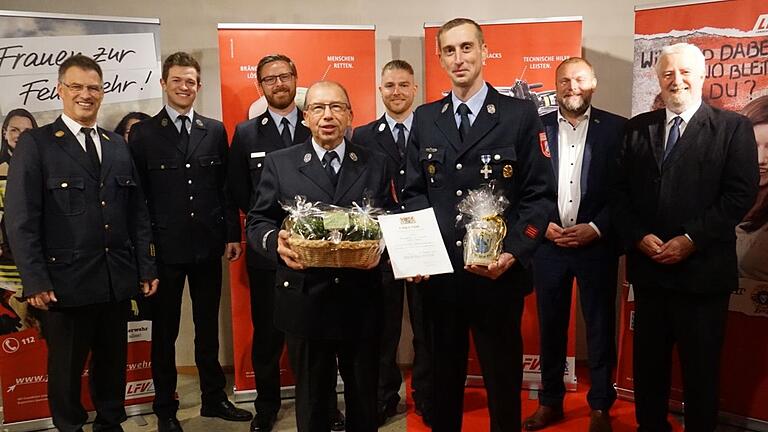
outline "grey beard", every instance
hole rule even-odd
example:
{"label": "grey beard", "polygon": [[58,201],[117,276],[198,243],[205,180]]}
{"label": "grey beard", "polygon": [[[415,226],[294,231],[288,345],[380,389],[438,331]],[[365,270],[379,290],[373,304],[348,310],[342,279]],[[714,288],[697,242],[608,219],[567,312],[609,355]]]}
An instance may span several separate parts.
{"label": "grey beard", "polygon": [[590,105],[590,101],[587,100],[581,97],[578,103],[574,103],[570,102],[568,98],[558,101],[558,103],[561,109],[575,116],[580,116],[584,114]]}

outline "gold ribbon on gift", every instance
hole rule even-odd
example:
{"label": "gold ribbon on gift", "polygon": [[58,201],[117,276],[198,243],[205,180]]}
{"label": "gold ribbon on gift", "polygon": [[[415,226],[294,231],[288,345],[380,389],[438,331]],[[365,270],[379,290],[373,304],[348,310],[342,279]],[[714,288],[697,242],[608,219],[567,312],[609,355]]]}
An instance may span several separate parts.
{"label": "gold ribbon on gift", "polygon": [[495,215],[483,217],[483,220],[496,224],[499,228],[500,235],[494,247],[493,251],[500,251],[500,247],[506,235],[507,231],[506,223],[505,222],[500,215],[496,214]]}

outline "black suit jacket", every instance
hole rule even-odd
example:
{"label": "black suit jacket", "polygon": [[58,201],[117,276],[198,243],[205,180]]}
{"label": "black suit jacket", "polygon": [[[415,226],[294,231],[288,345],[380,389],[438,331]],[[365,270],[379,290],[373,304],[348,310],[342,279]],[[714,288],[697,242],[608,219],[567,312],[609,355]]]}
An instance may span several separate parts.
{"label": "black suit jacket", "polygon": [[228,158],[228,148],[226,132],[222,123],[202,116],[195,111],[191,129],[189,148],[186,154],[180,144],[180,135],[164,108],[157,115],[133,126],[129,139],[130,146],[147,198],[159,260],[167,264],[190,263],[218,258],[222,255],[225,242],[240,242],[240,230],[236,207],[225,196],[226,173]]}
{"label": "black suit jacket", "polygon": [[287,267],[277,254],[277,234],[284,219],[287,215],[279,203],[292,200],[298,195],[303,195],[310,202],[320,202],[348,207],[354,202],[362,205],[362,198],[369,193],[377,207],[389,206],[389,179],[385,164],[380,163],[382,155],[347,142],[346,149],[335,190],[312,146],[310,139],[303,144],[268,154],[265,161],[255,205],[248,215],[246,230],[249,246],[276,263],[275,323],[278,328],[292,335],[306,338],[348,340],[373,337],[378,324],[378,301],[380,294],[381,275],[379,269],[368,270],[323,268],[311,268],[298,272]]}
{"label": "black suit jacket", "polygon": [[[521,296],[531,291],[532,287],[529,263],[545,232],[549,218],[554,208],[554,184],[544,142],[543,129],[536,109],[531,102],[503,96],[489,85],[488,94],[464,144],[460,141],[450,94],[441,100],[421,106],[416,111],[413,130],[407,156],[406,184],[403,209],[409,211],[433,206],[443,238],[454,268],[454,274],[431,278],[430,283],[439,281],[442,285],[436,295],[455,300],[471,299],[484,303],[498,301],[499,297]],[[498,188],[509,201],[510,205],[504,216],[508,228],[502,250],[515,256],[518,262],[495,281],[466,272],[463,268],[463,242],[465,230],[457,224],[457,205],[469,190],[476,189],[490,180],[495,180]],[[483,155],[489,155],[492,173],[487,181],[481,173]]]}
{"label": "black suit jacket", "polygon": [[[377,120],[359,127],[354,130],[352,141],[358,144],[375,150],[387,156],[389,164],[389,175],[392,180],[391,189],[392,196],[396,203],[401,202],[401,196],[404,190],[405,184],[406,157],[401,157],[386,118],[384,115]],[[413,134],[413,127],[416,123],[414,118],[409,134],[407,148],[410,144],[411,137]]]}
{"label": "black suit jacket", "polygon": [[[228,190],[238,208],[246,215],[256,200],[256,194],[262,171],[264,167],[264,160],[267,154],[285,148],[277,127],[268,111],[255,118],[242,122],[237,125],[229,152],[228,181]],[[254,251],[250,249],[246,254],[248,265],[261,269],[275,269],[274,264]],[[303,143],[310,137],[310,130],[302,124],[303,116],[298,110],[297,123],[294,131],[293,144]]]}
{"label": "black suit jacket", "polygon": [[148,213],[136,171],[129,150],[122,137],[112,132],[98,128],[102,151],[101,171],[97,172],[77,140],[59,117],[54,123],[29,131],[21,136],[9,171],[6,196],[6,213],[8,234],[16,262],[21,274],[25,297],[53,289],[59,301],[52,307],[70,307],[128,299],[138,293],[139,280],[150,280],[156,277]]}
{"label": "black suit jacket", "polygon": [[[624,139],[617,158],[615,186],[612,201],[613,216],[627,252],[628,280],[640,285],[700,293],[726,293],[737,287],[737,261],[735,249],[735,227],[755,201],[759,176],[754,132],[749,120],[743,116],[702,104],[694,115],[667,159],[663,161],[665,125],[665,109],[637,115],[627,123]],[[636,245],[647,234],[655,234],[663,241],[688,233],[697,249],[686,259],[675,265],[658,264],[640,252]]]}
{"label": "black suit jacket", "polygon": [[[600,238],[589,245],[580,249],[580,256],[587,258],[594,254],[615,254],[617,246],[611,220],[609,202],[611,182],[610,180],[611,168],[622,139],[626,118],[592,107],[588,127],[580,176],[580,185],[581,199],[575,223],[594,223],[600,231]],[[541,117],[545,128],[551,154],[551,164],[556,186],[559,182],[559,131],[558,112],[555,111]],[[545,239],[537,254],[543,256],[561,252],[562,248]],[[563,226],[556,204],[550,221]]]}

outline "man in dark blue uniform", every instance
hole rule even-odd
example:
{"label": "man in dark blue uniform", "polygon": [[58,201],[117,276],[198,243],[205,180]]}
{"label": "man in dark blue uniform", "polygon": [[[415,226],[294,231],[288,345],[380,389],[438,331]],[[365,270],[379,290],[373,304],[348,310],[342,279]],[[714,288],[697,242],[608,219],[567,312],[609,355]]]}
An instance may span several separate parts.
{"label": "man in dark blue uniform", "polygon": [[[304,125],[302,112],[298,110],[295,101],[298,75],[295,65],[289,57],[281,54],[264,56],[257,65],[257,80],[267,102],[267,109],[263,114],[237,125],[230,150],[228,172],[228,191],[241,211],[247,214],[257,197],[257,188],[267,154],[306,141],[310,135],[310,130]],[[284,345],[284,334],[273,325],[275,264],[249,247],[246,252],[253,329],[252,350],[252,363],[257,392],[257,396],[254,402],[256,413],[251,423],[251,432],[272,431],[281,404],[280,383],[280,360]],[[344,416],[336,407],[335,382],[329,390],[334,396],[329,407],[331,415],[331,429],[335,431],[344,430]]]}
{"label": "man in dark blue uniform", "polygon": [[226,383],[224,374],[218,359],[218,320],[221,289],[221,255],[232,261],[240,257],[240,231],[236,208],[225,200],[225,187],[228,147],[226,133],[221,122],[204,117],[192,109],[200,84],[198,62],[187,53],[179,52],[171,55],[164,62],[161,82],[168,104],[154,117],[136,124],[131,130],[130,147],[145,189],[157,248],[160,280],[163,286],[153,305],[152,348],[152,369],[156,395],[153,406],[158,419],[158,431],[180,431],[181,427],[176,417],[178,402],[175,398],[177,375],[175,361],[175,345],[181,317],[181,301],[185,283],[188,278],[195,327],[195,362],[198,368],[202,395],[201,415],[235,421],[247,421],[252,418],[249,412],[235,407],[227,398],[224,388]]}
{"label": "man in dark blue uniform", "polygon": [[45,310],[42,330],[48,346],[48,399],[54,425],[62,432],[82,431],[88,416],[81,403],[81,374],[90,351],[90,395],[97,412],[93,431],[122,431],[120,424],[127,417],[124,408],[129,300],[141,290],[146,297],[156,292],[157,284],[149,217],[130,152],[122,137],[97,126],[98,111],[104,95],[101,68],[95,61],[82,55],[75,55],[64,61],[59,68],[58,94],[63,103],[63,114],[52,123],[25,133],[20,138],[8,176],[6,203],[7,228],[12,250],[22,278],[24,295],[30,305]]}
{"label": "man in dark blue uniform", "polygon": [[[413,128],[413,103],[418,86],[414,83],[414,72],[412,66],[404,60],[392,60],[383,67],[379,89],[386,112],[382,117],[366,125],[356,128],[353,135],[353,142],[381,152],[388,157],[392,183],[391,187],[394,200],[399,204],[405,183],[406,149]],[[391,265],[383,265],[384,298],[382,305],[384,316],[382,327],[380,353],[378,405],[379,424],[383,425],[388,418],[395,415],[400,398],[398,393],[402,382],[402,377],[396,361],[401,331],[404,294],[406,293],[406,282],[394,280]],[[413,334],[414,357],[412,379],[413,396],[417,413],[421,414],[426,424],[430,422],[431,393],[429,349],[425,324],[422,289],[416,284],[407,284],[407,299]]]}
{"label": "man in dark blue uniform", "polygon": [[566,391],[563,378],[565,372],[571,299],[574,277],[577,282],[586,329],[591,386],[587,396],[590,408],[590,432],[611,431],[609,410],[616,398],[616,392],[613,387],[613,368],[615,364],[615,306],[617,286],[618,250],[608,204],[610,184],[610,168],[621,140],[626,119],[591,106],[591,97],[598,83],[592,66],[583,58],[571,57],[559,65],[556,71],[556,96],[559,109],[542,117],[550,146],[552,166],[558,185],[558,208],[552,213],[543,244],[537,251],[534,261],[534,277],[537,299],[540,334],[542,382],[538,409],[523,422],[526,430],[541,429],[563,418],[563,401]]}
{"label": "man in dark blue uniform", "polygon": [[[408,150],[407,180],[403,208],[407,211],[433,206],[455,273],[431,277],[425,284],[433,332],[433,431],[460,431],[469,334],[471,328],[488,394],[492,431],[516,431],[520,429],[520,391],[522,379],[522,345],[520,327],[524,296],[532,290],[530,261],[544,234],[549,216],[554,209],[554,188],[546,139],[535,107],[529,102],[502,96],[483,80],[482,63],[488,54],[480,27],[473,21],[459,17],[443,25],[437,34],[440,62],[452,81],[452,93],[441,100],[419,107],[416,111],[411,145]],[[457,205],[468,192],[492,180],[511,204],[503,217],[508,228],[500,257],[488,266],[465,266],[463,260],[463,243],[465,231],[457,221]]]}
{"label": "man in dark blue uniform", "polygon": [[299,432],[325,432],[329,429],[328,388],[334,383],[336,363],[344,382],[347,429],[351,431],[372,432],[377,430],[376,401],[378,361],[378,331],[380,324],[378,314],[381,291],[381,275],[378,265],[362,268],[308,268],[298,261],[298,256],[287,243],[289,232],[279,229],[287,214],[280,204],[301,195],[309,202],[319,202],[350,208],[354,202],[361,204],[364,197],[370,196],[378,207],[391,207],[390,182],[384,156],[347,141],[343,135],[352,122],[352,111],[347,94],[342,86],[333,82],[318,82],[307,91],[304,118],[313,134],[305,143],[267,155],[254,207],[248,215],[247,232],[249,246],[276,263],[275,288],[275,325],[285,333],[290,361],[296,380],[296,419]]}

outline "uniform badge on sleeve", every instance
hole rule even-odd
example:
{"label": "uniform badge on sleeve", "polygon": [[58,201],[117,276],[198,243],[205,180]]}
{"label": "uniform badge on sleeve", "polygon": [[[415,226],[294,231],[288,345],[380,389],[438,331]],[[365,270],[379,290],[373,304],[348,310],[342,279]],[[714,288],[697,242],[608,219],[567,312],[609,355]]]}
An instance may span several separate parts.
{"label": "uniform badge on sleeve", "polygon": [[532,239],[534,239],[538,236],[539,232],[539,229],[534,226],[530,224],[528,224],[525,229],[524,232],[526,236]]}
{"label": "uniform badge on sleeve", "polygon": [[551,159],[551,155],[548,143],[547,137],[545,132],[540,132],[539,135],[539,142],[541,151],[544,156]]}

